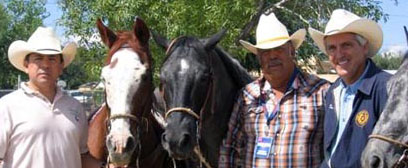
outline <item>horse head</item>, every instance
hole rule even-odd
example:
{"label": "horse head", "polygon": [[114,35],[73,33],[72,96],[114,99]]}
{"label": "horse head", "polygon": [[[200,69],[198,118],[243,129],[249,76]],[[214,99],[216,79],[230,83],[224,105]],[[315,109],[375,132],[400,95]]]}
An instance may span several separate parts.
{"label": "horse head", "polygon": [[165,131],[162,135],[162,144],[172,157],[178,159],[186,159],[194,156],[194,148],[198,146],[200,135],[200,128],[204,111],[211,108],[210,98],[213,93],[213,66],[212,60],[214,56],[212,53],[216,45],[226,32],[222,31],[207,39],[200,39],[193,37],[183,36],[175,39],[171,42],[157,34],[153,33],[154,40],[161,46],[166,49],[166,58],[160,70],[160,91],[164,99],[166,110],[165,119],[167,124]]}
{"label": "horse head", "polygon": [[108,126],[108,132],[106,140],[106,144],[109,154],[109,161],[117,166],[128,165],[140,151],[140,142],[141,126],[143,114],[149,112],[151,108],[152,82],[152,60],[149,49],[148,41],[150,36],[148,28],[142,19],[136,18],[132,31],[124,31],[114,32],[104,25],[101,20],[97,20],[97,26],[103,42],[109,49],[105,65],[102,70],[101,77],[105,86],[106,98],[106,102],[110,112],[109,117],[107,122]]}
{"label": "horse head", "polygon": [[[408,53],[406,53],[403,62],[394,76],[392,76],[387,84],[388,99],[385,107],[382,113],[364,150],[361,159],[362,167],[373,168],[398,167],[408,167],[408,117],[406,107],[408,103],[408,87],[406,87],[408,80]],[[408,33],[405,27],[404,27],[407,39],[408,43]]]}

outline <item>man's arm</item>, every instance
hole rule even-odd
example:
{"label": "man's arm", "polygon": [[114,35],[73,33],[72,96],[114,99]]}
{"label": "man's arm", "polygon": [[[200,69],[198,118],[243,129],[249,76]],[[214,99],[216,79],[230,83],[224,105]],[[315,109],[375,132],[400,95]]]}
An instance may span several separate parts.
{"label": "man's arm", "polygon": [[7,111],[7,107],[4,102],[5,101],[0,101],[0,124],[1,122],[0,129],[0,166],[2,166],[3,160],[5,157],[6,152],[8,148],[9,140],[11,129],[10,117]]}
{"label": "man's arm", "polygon": [[241,157],[239,152],[241,152],[240,148],[242,147],[243,141],[243,128],[242,123],[243,125],[242,112],[244,104],[242,94],[238,99],[233,108],[233,109],[228,126],[227,134],[225,138],[223,140],[220,147],[219,156],[219,161],[218,166],[219,168],[234,167],[239,167],[241,163],[240,157]]}

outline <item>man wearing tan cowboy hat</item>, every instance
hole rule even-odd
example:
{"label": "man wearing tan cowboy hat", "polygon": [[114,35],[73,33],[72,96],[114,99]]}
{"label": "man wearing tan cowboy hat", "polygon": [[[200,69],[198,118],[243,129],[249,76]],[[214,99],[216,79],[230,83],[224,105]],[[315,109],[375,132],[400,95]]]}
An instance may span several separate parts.
{"label": "man wearing tan cowboy hat", "polygon": [[322,147],[323,135],[323,98],[326,90],[329,86],[328,82],[317,77],[300,71],[295,64],[295,50],[302,44],[306,33],[305,29],[300,29],[290,36],[285,26],[276,18],[274,13],[268,15],[263,14],[260,18],[256,32],[257,45],[241,40],[241,44],[248,50],[256,55],[260,63],[263,75],[253,82],[244,87],[237,100],[230,119],[228,132],[220,148],[219,167],[318,167],[323,159]]}
{"label": "man wearing tan cowboy hat", "polygon": [[60,41],[51,28],[39,27],[32,35],[27,42],[19,40],[14,42],[9,46],[8,57],[11,64],[18,69],[28,74],[29,81],[21,84],[21,88],[5,96],[0,99],[0,159],[6,168],[22,168],[30,167],[53,168],[80,168],[82,159],[83,166],[94,163],[91,157],[86,155],[87,149],[86,143],[87,139],[87,119],[83,110],[79,102],[63,93],[56,83],[58,77],[62,74],[63,68],[68,66],[75,57],[76,49],[75,43],[67,44],[62,51]]}
{"label": "man wearing tan cowboy hat", "polygon": [[332,65],[340,76],[328,90],[325,101],[324,142],[325,161],[323,162],[322,167],[361,167],[360,162],[360,156],[377,121],[385,105],[387,99],[386,84],[391,75],[383,71],[377,67],[370,58],[376,54],[382,45],[383,34],[381,29],[377,23],[371,20],[360,17],[348,11],[342,9],[338,9],[333,11],[324,33],[318,31],[312,28],[308,29],[312,38],[323,53],[327,54]]}

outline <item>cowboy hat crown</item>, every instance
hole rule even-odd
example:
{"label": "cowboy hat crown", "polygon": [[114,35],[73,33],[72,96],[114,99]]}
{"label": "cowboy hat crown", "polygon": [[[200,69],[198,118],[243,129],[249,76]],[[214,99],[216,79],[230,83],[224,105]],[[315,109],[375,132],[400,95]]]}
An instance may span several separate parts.
{"label": "cowboy hat crown", "polygon": [[61,49],[61,43],[59,37],[55,33],[52,28],[46,27],[38,27],[34,33],[30,37],[27,41],[18,40],[13,42],[10,46],[8,50],[8,58],[11,64],[18,69],[24,72],[24,60],[27,55],[31,53],[37,53],[45,55],[49,55],[62,54],[64,61],[64,67],[66,67],[74,60],[76,52],[77,47],[75,43],[70,43],[65,46],[64,49]]}
{"label": "cowboy hat crown", "polygon": [[337,9],[333,11],[333,12],[326,26],[324,34],[321,32],[312,28],[309,28],[309,32],[312,38],[321,51],[327,55],[324,40],[325,37],[337,34],[344,33],[353,33],[358,34],[362,36],[368,40],[369,49],[368,56],[371,57],[375,55],[382,46],[383,38],[383,33],[381,27],[374,21],[368,19],[362,18],[346,10],[342,9]]}
{"label": "cowboy hat crown", "polygon": [[306,29],[300,29],[294,33],[290,37],[285,25],[282,24],[276,17],[274,13],[270,13],[269,15],[263,14],[261,15],[256,31],[256,46],[244,40],[240,40],[240,43],[247,49],[253,53],[257,55],[257,49],[270,49],[278,47],[284,44],[290,40],[296,50],[301,45],[304,40],[306,33]]}

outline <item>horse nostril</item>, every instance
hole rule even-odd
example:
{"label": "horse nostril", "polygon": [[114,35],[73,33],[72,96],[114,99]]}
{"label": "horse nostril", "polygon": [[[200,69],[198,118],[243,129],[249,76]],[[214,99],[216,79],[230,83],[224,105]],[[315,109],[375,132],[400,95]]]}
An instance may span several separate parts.
{"label": "horse nostril", "polygon": [[165,133],[163,133],[161,137],[162,138],[162,142],[167,142],[167,137]]}
{"label": "horse nostril", "polygon": [[369,161],[369,163],[370,167],[374,168],[381,167],[381,163],[382,163],[380,158],[377,156],[373,156]]}
{"label": "horse nostril", "polygon": [[113,145],[112,141],[110,137],[108,137],[106,143],[108,149],[111,149],[116,150],[116,145]]}
{"label": "horse nostril", "polygon": [[191,138],[189,134],[186,133],[182,135],[182,139],[180,141],[180,146],[184,146],[188,145],[189,142]]}
{"label": "horse nostril", "polygon": [[128,149],[129,151],[133,151],[136,146],[135,145],[135,139],[131,136],[130,135],[127,139],[125,149]]}

